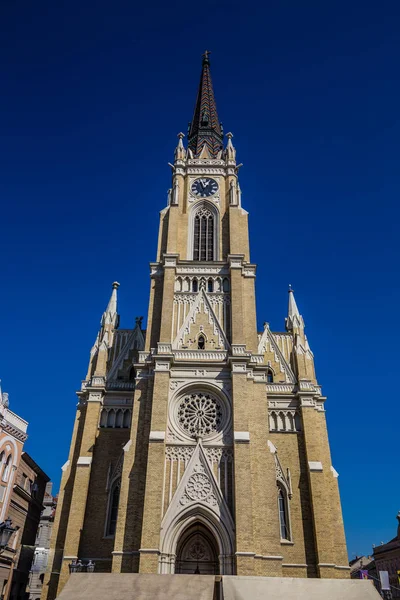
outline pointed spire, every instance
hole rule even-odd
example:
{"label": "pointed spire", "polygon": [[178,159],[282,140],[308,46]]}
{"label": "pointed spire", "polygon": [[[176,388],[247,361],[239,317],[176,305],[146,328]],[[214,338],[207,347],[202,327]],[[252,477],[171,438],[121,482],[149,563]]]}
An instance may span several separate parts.
{"label": "pointed spire", "polygon": [[300,329],[304,331],[304,322],[302,317],[299,312],[295,299],[294,295],[294,291],[289,283],[289,289],[288,291],[289,295],[288,316],[286,319],[286,327],[287,331],[295,331]]}
{"label": "pointed spire", "polygon": [[175,150],[175,160],[184,160],[186,157],[186,151],[183,144],[183,138],[185,137],[183,133],[182,132],[178,134],[179,141],[177,146]]}
{"label": "pointed spire", "polygon": [[205,144],[206,144],[211,157],[216,158],[223,147],[223,132],[221,123],[219,122],[213,89],[210,71],[209,51],[205,51],[203,58],[202,69],[200,81],[193,119],[189,126],[188,139],[188,147],[196,158],[199,156]]}
{"label": "pointed spire", "polygon": [[233,162],[236,158],[236,151],[232,143],[233,134],[230,132],[225,135],[228,139],[228,140],[226,148],[226,156],[228,160],[233,160]]}
{"label": "pointed spire", "polygon": [[119,326],[118,325],[117,302],[117,290],[120,285],[118,282],[113,282],[112,287],[112,293],[106,310],[103,314],[101,321],[102,326],[106,325],[111,324],[115,327]]}

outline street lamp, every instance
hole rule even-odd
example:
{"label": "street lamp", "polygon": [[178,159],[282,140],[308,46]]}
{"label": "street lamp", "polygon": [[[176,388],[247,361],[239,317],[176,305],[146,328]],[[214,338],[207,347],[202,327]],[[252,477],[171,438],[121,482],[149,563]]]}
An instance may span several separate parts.
{"label": "street lamp", "polygon": [[7,518],[4,522],[0,523],[0,553],[4,551],[8,546],[9,541],[13,533],[17,531],[20,528],[13,528],[11,519]]}

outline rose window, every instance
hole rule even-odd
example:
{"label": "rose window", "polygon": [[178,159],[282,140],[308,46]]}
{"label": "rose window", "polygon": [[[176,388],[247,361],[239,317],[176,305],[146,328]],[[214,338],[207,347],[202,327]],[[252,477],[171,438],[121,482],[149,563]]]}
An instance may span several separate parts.
{"label": "rose window", "polygon": [[189,497],[193,500],[205,500],[209,495],[211,491],[211,483],[207,476],[203,473],[194,473],[189,479],[186,488],[186,492]]}
{"label": "rose window", "polygon": [[186,396],[178,405],[178,422],[181,429],[193,438],[199,436],[203,437],[219,431],[222,425],[222,409],[220,403],[209,394],[198,393]]}

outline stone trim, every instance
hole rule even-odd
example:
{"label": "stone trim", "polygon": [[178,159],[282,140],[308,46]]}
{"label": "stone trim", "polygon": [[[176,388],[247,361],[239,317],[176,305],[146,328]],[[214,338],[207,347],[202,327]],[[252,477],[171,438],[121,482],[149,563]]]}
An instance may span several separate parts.
{"label": "stone trim", "polygon": [[309,468],[310,472],[322,472],[323,470],[322,462],[318,461],[308,461]]}
{"label": "stone trim", "polygon": [[149,549],[143,548],[145,549],[140,548],[139,551],[139,553],[150,554],[155,554],[160,555],[161,553],[159,549]]}
{"label": "stone trim", "polygon": [[250,433],[245,431],[235,431],[234,434],[234,441],[237,443],[250,443]]}
{"label": "stone trim", "polygon": [[294,564],[286,563],[282,563],[282,567],[295,568],[307,568],[308,566],[308,564],[300,564],[292,563]]}
{"label": "stone trim", "polygon": [[149,441],[152,442],[163,442],[165,439],[165,431],[152,431],[150,432]]}
{"label": "stone trim", "polygon": [[92,462],[93,458],[91,457],[80,456],[77,461],[77,465],[80,466],[90,466]]}
{"label": "stone trim", "polygon": [[238,556],[247,556],[254,557],[257,555],[253,552],[235,552],[235,555]]}

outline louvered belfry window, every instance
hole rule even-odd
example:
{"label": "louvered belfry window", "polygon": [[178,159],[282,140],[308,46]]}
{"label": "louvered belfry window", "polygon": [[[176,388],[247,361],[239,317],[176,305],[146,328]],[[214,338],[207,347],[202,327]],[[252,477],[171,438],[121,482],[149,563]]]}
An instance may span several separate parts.
{"label": "louvered belfry window", "polygon": [[214,261],[214,220],[211,211],[206,208],[202,208],[197,213],[194,220],[194,239],[193,260],[198,261]]}

